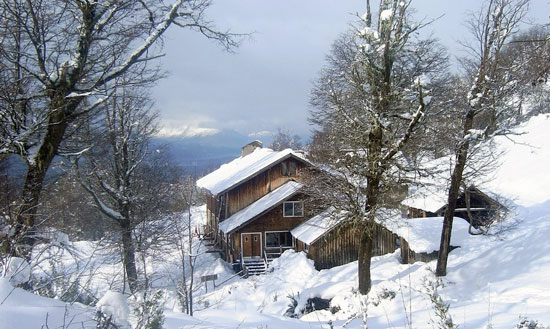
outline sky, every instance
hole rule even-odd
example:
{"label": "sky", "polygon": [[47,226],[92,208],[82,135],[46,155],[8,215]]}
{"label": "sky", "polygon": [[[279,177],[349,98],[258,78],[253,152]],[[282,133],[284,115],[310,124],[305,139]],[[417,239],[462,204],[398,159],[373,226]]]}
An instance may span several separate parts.
{"label": "sky", "polygon": [[[250,0],[214,0],[206,15],[221,30],[229,29],[236,33],[252,33],[234,53],[228,53],[212,41],[195,32],[173,27],[167,33],[161,66],[168,73],[168,77],[160,81],[153,91],[156,107],[161,113],[161,134],[189,136],[211,134],[221,130],[233,130],[253,138],[259,138],[263,135],[276,132],[278,128],[300,135],[307,140],[312,128],[308,122],[310,90],[325,63],[325,59],[334,40],[351,26],[365,10],[365,0],[282,0],[272,1]],[[415,0],[412,5],[416,10],[415,18],[423,21],[439,18],[424,29],[423,33],[435,35],[449,50],[452,56],[464,55],[456,41],[468,39],[468,32],[464,22],[467,14],[479,8],[481,0]],[[535,23],[550,23],[550,0],[532,0],[530,16]]]}

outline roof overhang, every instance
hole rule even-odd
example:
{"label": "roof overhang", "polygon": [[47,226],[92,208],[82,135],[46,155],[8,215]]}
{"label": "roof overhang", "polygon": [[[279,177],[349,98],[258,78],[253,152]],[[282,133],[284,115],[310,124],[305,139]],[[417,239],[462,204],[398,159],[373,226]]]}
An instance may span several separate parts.
{"label": "roof overhang", "polygon": [[197,181],[197,186],[206,189],[211,195],[216,196],[223,194],[249,180],[255,177],[284,161],[291,158],[307,165],[313,165],[300,154],[290,149],[277,152],[269,149],[259,149],[248,155],[239,157],[230,162],[223,165],[213,172],[203,177]]}
{"label": "roof overhang", "polygon": [[303,186],[302,184],[294,181],[289,181],[279,187],[248,206],[240,210],[228,218],[219,223],[219,228],[223,233],[228,234],[233,232],[247,225],[251,222],[268,212],[286,200],[297,194]]}

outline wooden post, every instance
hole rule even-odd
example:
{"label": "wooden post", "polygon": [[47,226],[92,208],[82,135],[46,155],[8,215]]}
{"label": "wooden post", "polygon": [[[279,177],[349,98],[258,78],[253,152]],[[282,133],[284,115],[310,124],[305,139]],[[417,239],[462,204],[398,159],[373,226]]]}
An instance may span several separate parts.
{"label": "wooden post", "polygon": [[206,293],[208,292],[207,287],[207,282],[209,281],[213,281],[213,286],[215,289],[215,280],[219,279],[217,274],[213,274],[211,275],[206,275],[201,277],[201,282],[203,282],[205,283],[205,287]]}

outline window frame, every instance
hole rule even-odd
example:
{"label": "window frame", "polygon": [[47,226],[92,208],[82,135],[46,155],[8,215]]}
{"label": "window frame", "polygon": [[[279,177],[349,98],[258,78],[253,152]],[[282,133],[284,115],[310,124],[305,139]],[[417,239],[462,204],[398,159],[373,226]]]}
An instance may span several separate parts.
{"label": "window frame", "polygon": [[[291,248],[295,248],[295,239],[290,232],[291,231],[265,231],[264,234],[265,248],[268,249],[272,249],[287,248],[287,249]],[[268,246],[268,234],[279,234],[282,233],[287,233],[290,238],[291,245],[281,245],[280,242],[279,236],[277,236],[278,241],[280,245],[274,246]]]}
{"label": "window frame", "polygon": [[[297,200],[299,201],[284,201],[282,205],[283,209],[282,208],[283,213],[283,217],[287,218],[298,217],[304,217],[304,202],[301,200]],[[287,204],[292,204],[292,215],[286,215],[285,209]],[[296,213],[296,209],[295,205],[297,204],[301,204],[301,214],[297,215]]]}

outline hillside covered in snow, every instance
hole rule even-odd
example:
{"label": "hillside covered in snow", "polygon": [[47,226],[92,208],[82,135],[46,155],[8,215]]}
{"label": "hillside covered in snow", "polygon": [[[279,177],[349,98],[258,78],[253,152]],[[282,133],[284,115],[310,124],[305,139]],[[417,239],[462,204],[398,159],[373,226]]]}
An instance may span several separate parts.
{"label": "hillside covered in snow", "polygon": [[[361,328],[365,316],[369,328],[441,328],[440,323],[450,320],[461,328],[543,328],[550,325],[550,257],[549,249],[550,223],[550,175],[546,172],[550,159],[550,150],[544,145],[550,138],[550,118],[541,114],[521,128],[526,134],[516,136],[514,142],[503,138],[497,145],[505,151],[501,166],[488,186],[514,201],[516,205],[506,230],[497,235],[468,236],[466,223],[457,223],[455,230],[461,230],[456,237],[460,246],[450,253],[447,277],[437,279],[434,274],[435,261],[427,263],[401,264],[399,252],[373,258],[372,266],[373,288],[366,299],[357,293],[357,262],[318,272],[303,252],[288,251],[272,263],[270,272],[264,275],[247,278],[236,277],[231,268],[214,253],[206,253],[206,248],[193,234],[192,239],[196,251],[194,316],[186,315],[176,293],[174,276],[179,275],[177,250],[169,249],[146,262],[153,289],[163,292],[159,300],[164,314],[164,328]],[[122,275],[118,260],[98,248],[98,242],[71,242],[60,234],[62,264],[33,264],[33,274],[50,273],[53,266],[79,276],[79,282],[88,289],[90,299],[77,298],[72,303],[39,296],[15,286],[31,274],[26,264],[13,260],[0,278],[0,329],[30,328],[96,328],[97,309],[110,314],[119,328],[136,327],[142,295],[119,294]],[[423,226],[408,238],[420,245],[438,237],[440,226]],[[205,222],[204,205],[192,210],[192,224],[198,227]],[[217,280],[206,285],[200,281],[201,276],[217,274]],[[448,307],[448,312],[442,315],[442,308]],[[34,254],[39,258],[40,248]]]}

